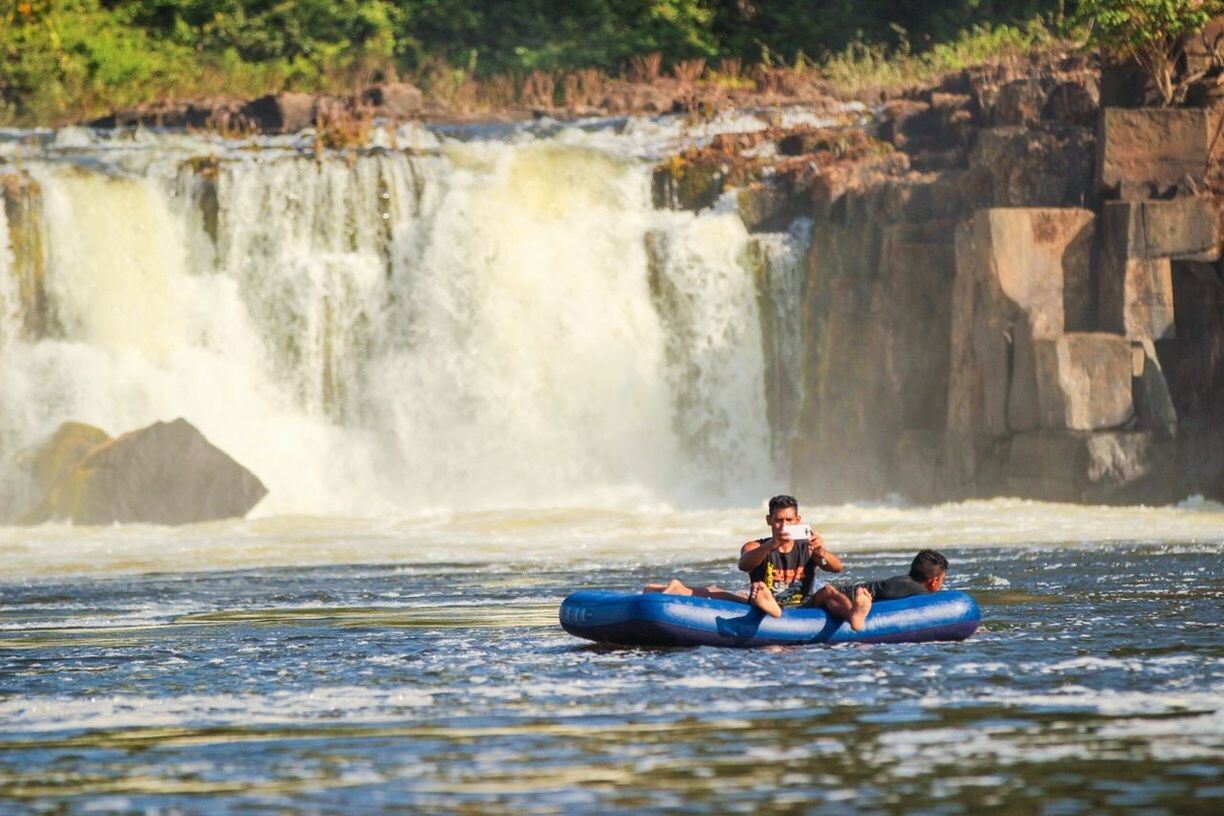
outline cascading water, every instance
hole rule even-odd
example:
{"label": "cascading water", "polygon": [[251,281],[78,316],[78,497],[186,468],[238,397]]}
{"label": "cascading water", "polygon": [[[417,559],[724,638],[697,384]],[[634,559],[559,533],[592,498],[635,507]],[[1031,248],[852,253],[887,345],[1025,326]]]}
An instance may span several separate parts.
{"label": "cascading water", "polygon": [[[88,421],[113,434],[183,415],[271,488],[258,513],[363,514],[453,506],[593,505],[648,501],[755,500],[778,485],[784,457],[772,456],[760,311],[749,234],[727,207],[698,215],[652,209],[649,163],[622,137],[568,131],[558,135],[440,143],[421,151],[384,150],[322,159],[272,143],[249,151],[164,138],[124,151],[79,146],[26,162],[43,194],[46,305],[55,328],[35,337],[16,331],[16,310],[7,305],[0,376],[0,437],[8,452],[36,443],[64,420]],[[11,262],[0,261],[3,303],[13,302]]]}

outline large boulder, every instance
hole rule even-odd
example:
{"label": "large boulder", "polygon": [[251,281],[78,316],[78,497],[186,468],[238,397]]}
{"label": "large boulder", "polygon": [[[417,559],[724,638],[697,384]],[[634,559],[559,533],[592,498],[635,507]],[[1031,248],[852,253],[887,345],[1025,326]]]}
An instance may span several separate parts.
{"label": "large boulder", "polygon": [[92,451],[113,440],[106,432],[94,426],[77,422],[64,422],[46,441],[36,448],[21,455],[19,464],[27,471],[37,486],[44,492],[48,492],[81,464]]}
{"label": "large boulder", "polygon": [[1145,108],[1139,109],[1103,108],[1099,117],[1096,160],[1096,182],[1098,191],[1106,195],[1128,199],[1145,198],[1164,195],[1170,190],[1185,186],[1203,189],[1208,161],[1209,139],[1206,112],[1200,109]]}
{"label": "large boulder", "polygon": [[[159,422],[91,448],[84,458],[51,486],[44,501],[23,519],[27,524],[62,518],[78,524],[104,524],[123,522],[183,524],[245,515],[268,491],[253,474],[210,443],[198,430],[181,418],[169,423]],[[65,447],[66,454],[79,449]]]}

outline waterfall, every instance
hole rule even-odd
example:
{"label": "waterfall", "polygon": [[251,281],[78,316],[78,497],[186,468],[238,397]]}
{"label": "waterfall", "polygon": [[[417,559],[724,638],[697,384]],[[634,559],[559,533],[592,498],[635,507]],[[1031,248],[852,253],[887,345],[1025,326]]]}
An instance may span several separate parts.
{"label": "waterfall", "polygon": [[569,135],[447,143],[425,150],[383,150],[321,159],[283,146],[206,150],[190,142],[144,146],[145,160],[89,149],[31,159],[26,170],[42,190],[46,296],[55,326],[34,337],[17,332],[7,225],[0,223],[0,433],[10,448],[33,445],[67,419],[89,422],[112,434],[182,415],[261,478],[271,490],[258,513],[365,515],[435,508],[757,500],[777,487],[786,462],[772,454],[759,272],[753,240],[727,206],[697,215],[652,209],[649,161],[597,138]]}

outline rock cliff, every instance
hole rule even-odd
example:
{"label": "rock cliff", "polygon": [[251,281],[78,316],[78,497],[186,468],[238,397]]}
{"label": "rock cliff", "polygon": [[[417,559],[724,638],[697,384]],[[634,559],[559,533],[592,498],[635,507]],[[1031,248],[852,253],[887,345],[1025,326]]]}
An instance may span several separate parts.
{"label": "rock cliff", "polygon": [[698,209],[731,185],[740,186],[740,210],[748,229],[776,229],[779,222],[802,215],[813,220],[803,311],[805,350],[792,367],[801,371],[804,394],[792,443],[795,490],[830,501],[900,493],[922,502],[999,495],[1088,502],[1167,502],[1195,493],[1224,498],[1224,282],[1220,268],[1219,160],[1212,152],[1224,108],[1100,108],[1101,71],[1093,59],[1068,54],[1017,65],[972,68],[878,105],[866,136],[850,128],[768,134],[782,160],[762,168],[759,146],[740,162],[733,135],[658,166],[655,203]]}

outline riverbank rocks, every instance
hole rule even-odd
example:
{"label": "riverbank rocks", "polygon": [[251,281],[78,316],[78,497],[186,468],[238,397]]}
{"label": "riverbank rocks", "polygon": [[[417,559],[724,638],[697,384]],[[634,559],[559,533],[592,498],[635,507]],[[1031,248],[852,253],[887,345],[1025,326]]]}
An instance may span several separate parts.
{"label": "riverbank rocks", "polygon": [[268,492],[258,478],[213,445],[200,432],[182,418],[169,423],[161,422],[110,440],[101,430],[76,423],[66,423],[32,457],[33,476],[47,492],[42,502],[19,520],[23,523],[38,523],[51,520],[69,520],[76,524],[144,523],[183,524],[245,515]]}

